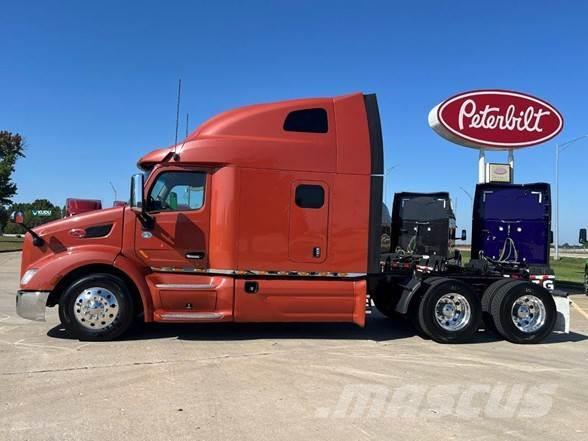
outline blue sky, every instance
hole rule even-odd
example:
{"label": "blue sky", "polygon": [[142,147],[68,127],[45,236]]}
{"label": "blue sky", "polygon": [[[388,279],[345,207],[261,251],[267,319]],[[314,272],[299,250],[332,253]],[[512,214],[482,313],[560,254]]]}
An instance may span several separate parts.
{"label": "blue sky", "polygon": [[[449,191],[457,201],[458,225],[470,231],[471,203],[460,186],[473,193],[477,175],[477,151],[450,144],[428,128],[427,115],[431,108],[453,93],[478,88],[505,88],[531,93],[552,103],[564,115],[565,129],[555,141],[517,153],[516,183],[543,181],[554,182],[554,144],[588,133],[588,120],[585,106],[588,101],[587,2],[503,1],[320,2],[316,1],[223,2],[123,1],[79,2],[2,2],[2,26],[0,30],[0,128],[21,133],[27,138],[27,158],[17,163],[18,202],[44,197],[62,205],[66,197],[99,198],[109,207],[114,197],[109,181],[113,182],[121,199],[127,199],[129,178],[140,155],[174,141],[177,78],[184,79],[182,114],[190,113],[191,129],[220,111],[246,104],[291,98],[335,95],[358,91],[378,93],[385,145],[386,167],[394,166],[387,190],[388,200],[395,191]],[[571,147],[562,154],[561,203],[561,240],[576,242],[578,227],[588,225],[585,193],[588,158],[588,140]],[[490,160],[507,160],[504,154],[492,154]]]}

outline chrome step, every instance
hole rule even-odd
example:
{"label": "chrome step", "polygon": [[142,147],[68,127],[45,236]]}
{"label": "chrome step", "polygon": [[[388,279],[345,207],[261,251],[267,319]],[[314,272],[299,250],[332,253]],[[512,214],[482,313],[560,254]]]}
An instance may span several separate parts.
{"label": "chrome step", "polygon": [[188,321],[203,320],[219,320],[223,318],[224,314],[216,312],[165,312],[160,314],[161,320],[168,321],[179,321],[184,320]]}

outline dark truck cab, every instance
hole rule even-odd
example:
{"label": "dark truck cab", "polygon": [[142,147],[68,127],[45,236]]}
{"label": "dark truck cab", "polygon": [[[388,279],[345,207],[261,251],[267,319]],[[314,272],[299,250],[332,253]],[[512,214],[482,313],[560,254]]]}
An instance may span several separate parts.
{"label": "dark truck cab", "polygon": [[477,185],[474,202],[472,237],[472,259],[484,258],[503,265],[520,265],[528,268],[532,279],[549,289],[553,289],[555,276],[549,265],[551,238],[551,203],[550,186],[546,183],[518,184],[505,184],[489,183]]}
{"label": "dark truck cab", "polygon": [[395,194],[393,205],[391,232],[391,252],[427,255],[437,255],[449,257],[454,254],[456,223],[450,200],[449,193],[444,192],[432,193],[415,193],[404,192]]}
{"label": "dark truck cab", "polygon": [[[458,264],[462,263],[461,258],[455,247],[456,233],[456,223],[449,193],[445,192],[425,193],[402,192],[395,193],[389,230],[390,234],[390,239],[381,256],[381,267],[386,271],[391,269],[400,270],[410,273],[416,263],[425,258],[432,258],[440,261],[451,260]],[[465,241],[465,230],[460,238]]]}

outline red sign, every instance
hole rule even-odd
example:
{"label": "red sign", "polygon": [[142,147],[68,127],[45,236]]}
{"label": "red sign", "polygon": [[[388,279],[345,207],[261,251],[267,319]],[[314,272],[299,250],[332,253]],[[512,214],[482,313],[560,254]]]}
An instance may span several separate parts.
{"label": "red sign", "polygon": [[479,90],[460,94],[448,99],[431,110],[429,114],[429,124],[438,134],[455,143],[470,147],[500,150],[522,148],[545,142],[557,135],[563,129],[563,118],[555,108],[546,102],[532,96],[516,92],[501,90]]}

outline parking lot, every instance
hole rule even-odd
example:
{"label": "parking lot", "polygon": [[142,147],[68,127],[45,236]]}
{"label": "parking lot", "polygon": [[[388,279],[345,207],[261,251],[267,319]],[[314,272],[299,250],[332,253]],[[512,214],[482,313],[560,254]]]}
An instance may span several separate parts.
{"label": "parking lot", "polygon": [[544,345],[520,346],[498,340],[492,334],[480,333],[473,344],[441,345],[414,335],[410,328],[372,313],[364,330],[352,325],[146,325],[135,328],[124,340],[105,343],[86,343],[68,338],[60,328],[56,308],[48,310],[48,322],[30,322],[16,316],[13,296],[18,287],[19,253],[0,254],[0,440],[198,440],[250,439],[254,440],[311,439],[331,440],[410,439],[548,439],[587,440],[586,404],[588,399],[588,299],[583,295],[573,295],[572,334],[552,336]]}

